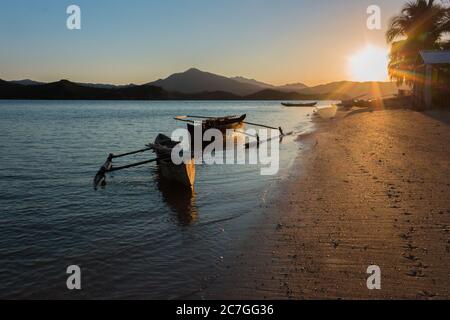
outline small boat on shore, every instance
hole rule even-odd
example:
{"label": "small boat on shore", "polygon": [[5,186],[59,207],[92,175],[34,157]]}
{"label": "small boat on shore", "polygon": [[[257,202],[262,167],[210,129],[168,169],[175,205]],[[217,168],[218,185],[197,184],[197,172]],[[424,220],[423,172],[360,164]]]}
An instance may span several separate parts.
{"label": "small boat on shore", "polygon": [[350,100],[342,101],[342,102],[338,104],[338,106],[346,108],[359,107],[364,108],[369,107],[372,105],[372,101],[370,100],[354,99],[356,100]]}
{"label": "small boat on shore", "polygon": [[326,107],[323,107],[315,108],[314,113],[315,114],[319,116],[323,119],[331,119],[335,117],[337,113],[338,109],[337,105],[334,104]]}
{"label": "small boat on shore", "polygon": [[371,100],[360,99],[363,97],[367,95],[368,94],[363,94],[348,100],[342,100],[338,105],[339,107],[343,107],[347,109],[354,107],[367,107],[370,105],[371,101]]}
{"label": "small boat on shore", "polygon": [[317,105],[317,102],[305,103],[287,103],[283,102],[282,105],[286,107],[313,107]]}
{"label": "small boat on shore", "polygon": [[166,179],[170,181],[175,182],[188,187],[193,188],[195,181],[195,162],[193,158],[188,163],[174,164],[172,161],[170,156],[173,148],[179,144],[179,142],[173,141],[168,137],[160,133],[156,138],[154,143],[148,144],[148,145],[156,154],[159,160],[157,162],[160,168],[162,178]]}

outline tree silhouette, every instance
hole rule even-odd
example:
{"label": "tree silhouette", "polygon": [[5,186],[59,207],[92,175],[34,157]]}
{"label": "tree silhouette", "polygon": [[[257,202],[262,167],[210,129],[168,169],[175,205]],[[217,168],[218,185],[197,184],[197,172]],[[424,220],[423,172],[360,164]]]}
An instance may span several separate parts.
{"label": "tree silhouette", "polygon": [[417,63],[420,50],[427,50],[448,48],[450,45],[448,40],[445,40],[445,35],[450,33],[450,8],[444,4],[439,4],[434,0],[417,0],[407,2],[403,7],[400,14],[392,18],[390,25],[386,33],[386,41],[391,44],[390,59],[388,68],[391,79],[396,80],[399,85],[404,83],[411,84],[413,81],[413,72]]}

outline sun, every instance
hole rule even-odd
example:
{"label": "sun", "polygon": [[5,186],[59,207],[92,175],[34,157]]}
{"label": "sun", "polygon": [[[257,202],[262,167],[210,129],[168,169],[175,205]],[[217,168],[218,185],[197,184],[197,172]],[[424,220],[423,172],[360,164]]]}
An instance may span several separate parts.
{"label": "sun", "polygon": [[388,81],[388,50],[383,48],[374,46],[372,45],[368,45],[363,49],[352,56],[348,58],[349,72],[353,81]]}

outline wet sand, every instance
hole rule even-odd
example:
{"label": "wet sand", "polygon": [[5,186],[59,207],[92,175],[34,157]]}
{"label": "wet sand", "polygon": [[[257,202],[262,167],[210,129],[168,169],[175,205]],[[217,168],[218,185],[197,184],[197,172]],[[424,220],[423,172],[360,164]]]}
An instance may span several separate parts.
{"label": "wet sand", "polygon": [[[301,153],[291,170],[293,175],[279,184],[277,199],[266,205],[261,223],[254,226],[251,235],[237,252],[221,277],[200,293],[199,297],[209,299],[450,299],[450,125],[437,117],[407,110],[391,110],[350,114],[326,124],[315,134],[299,138],[309,150]],[[378,265],[381,269],[381,290],[367,290],[368,265]]]}

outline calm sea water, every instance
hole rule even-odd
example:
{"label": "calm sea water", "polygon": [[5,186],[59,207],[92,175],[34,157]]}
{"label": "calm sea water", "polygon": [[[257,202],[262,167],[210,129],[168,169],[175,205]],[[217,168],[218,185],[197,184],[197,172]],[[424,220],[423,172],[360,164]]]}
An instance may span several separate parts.
{"label": "calm sea water", "polygon": [[[261,203],[271,185],[285,173],[298,151],[298,144],[289,137],[281,143],[281,172],[275,176],[261,176],[258,165],[197,165],[196,187],[193,193],[178,190],[159,180],[155,164],[118,172],[109,178],[106,189],[93,191],[92,179],[109,152],[117,153],[141,148],[159,133],[171,134],[173,129],[184,126],[171,118],[177,115],[194,114],[215,116],[246,113],[249,121],[284,127],[286,131],[312,131],[313,125],[307,116],[312,109],[282,108],[279,102],[161,102],[47,101],[0,101],[0,298],[157,298],[166,299],[185,297],[199,290],[216,276],[227,262],[223,260],[245,235],[247,223],[259,218]],[[82,291],[73,292],[66,289],[66,267],[74,263],[82,268]],[[148,159],[152,154],[131,156],[130,161]]]}

